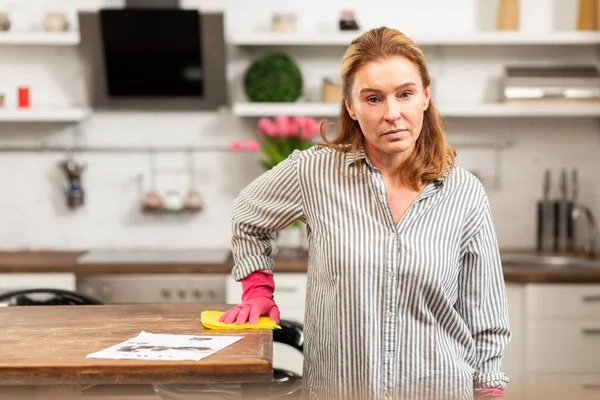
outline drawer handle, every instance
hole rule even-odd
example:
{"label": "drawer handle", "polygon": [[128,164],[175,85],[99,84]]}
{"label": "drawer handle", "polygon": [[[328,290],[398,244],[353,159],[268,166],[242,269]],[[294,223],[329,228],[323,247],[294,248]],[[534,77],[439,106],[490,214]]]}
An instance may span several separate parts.
{"label": "drawer handle", "polygon": [[581,385],[582,388],[586,390],[600,390],[600,383],[585,383]]}
{"label": "drawer handle", "polygon": [[582,331],[583,334],[592,335],[600,335],[600,327],[595,327],[593,328],[583,328]]}
{"label": "drawer handle", "polygon": [[597,295],[584,295],[583,297],[583,301],[586,302],[600,302],[600,294],[595,294]]}
{"label": "drawer handle", "polygon": [[299,291],[297,290],[299,289],[295,286],[277,286],[276,284],[276,292],[282,292],[291,293]]}

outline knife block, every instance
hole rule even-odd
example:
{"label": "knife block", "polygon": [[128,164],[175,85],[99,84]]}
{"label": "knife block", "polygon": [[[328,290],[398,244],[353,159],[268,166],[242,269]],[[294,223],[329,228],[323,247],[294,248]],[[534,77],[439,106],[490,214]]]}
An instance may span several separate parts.
{"label": "knife block", "polygon": [[559,253],[572,252],[576,250],[575,235],[574,230],[575,226],[571,216],[574,205],[571,201],[564,202],[559,200],[545,201],[537,201],[537,216],[536,220],[537,228],[536,247],[538,252],[545,253]]}
{"label": "knife block", "polygon": [[555,210],[553,201],[542,201],[537,201],[537,221],[536,219],[537,227],[537,245],[536,247],[538,252],[552,252],[554,249],[554,241],[555,221],[554,214]]}

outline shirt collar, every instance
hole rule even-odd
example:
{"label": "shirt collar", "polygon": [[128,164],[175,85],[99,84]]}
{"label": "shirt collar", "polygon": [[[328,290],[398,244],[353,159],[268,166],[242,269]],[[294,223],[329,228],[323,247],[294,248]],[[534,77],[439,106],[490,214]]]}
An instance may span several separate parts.
{"label": "shirt collar", "polygon": [[367,156],[363,146],[362,146],[357,149],[358,150],[353,151],[349,151],[346,156],[346,165],[349,166],[352,164],[361,160],[364,160],[371,168],[375,168],[374,167],[370,160]]}
{"label": "shirt collar", "polygon": [[444,184],[445,177],[442,177],[429,182],[425,187],[419,196],[421,199],[426,198],[432,195],[440,190]]}
{"label": "shirt collar", "polygon": [[[372,169],[376,169],[367,155],[364,149],[364,146],[362,146],[353,152],[351,151],[347,153],[346,158],[346,165],[349,166],[361,160],[362,160]],[[432,181],[427,184],[425,189],[423,190],[423,194],[429,194],[428,191],[435,191],[443,185],[445,180],[450,173],[450,171],[446,171],[446,172],[443,176]]]}

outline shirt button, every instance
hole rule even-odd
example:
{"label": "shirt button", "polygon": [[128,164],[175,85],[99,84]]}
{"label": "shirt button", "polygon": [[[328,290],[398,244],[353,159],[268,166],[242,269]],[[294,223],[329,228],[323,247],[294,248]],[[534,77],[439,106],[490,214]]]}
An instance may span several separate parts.
{"label": "shirt button", "polygon": [[388,391],[385,391],[384,395],[387,399],[388,398],[391,396],[391,393]]}
{"label": "shirt button", "polygon": [[388,351],[387,353],[386,351],[386,358],[390,359],[392,356],[392,352]]}
{"label": "shirt button", "polygon": [[387,317],[391,319],[392,318],[394,317],[394,313],[392,312],[388,312],[387,315]]}
{"label": "shirt button", "polygon": [[392,270],[392,272],[389,272],[389,277],[392,278],[396,275],[395,274]]}

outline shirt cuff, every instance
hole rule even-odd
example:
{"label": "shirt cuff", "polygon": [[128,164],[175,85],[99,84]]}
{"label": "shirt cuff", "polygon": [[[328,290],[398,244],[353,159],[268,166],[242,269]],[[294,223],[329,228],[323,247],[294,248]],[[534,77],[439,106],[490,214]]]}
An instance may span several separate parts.
{"label": "shirt cuff", "polygon": [[264,270],[273,271],[274,266],[274,262],[272,257],[267,257],[263,255],[259,255],[257,256],[253,256],[242,259],[237,262],[232,271],[233,278],[237,281],[240,281],[247,276],[256,271]]}
{"label": "shirt cuff", "polygon": [[495,388],[501,389],[505,389],[509,383],[509,379],[504,373],[500,372],[487,372],[489,373],[476,374],[474,381],[474,389]]}

